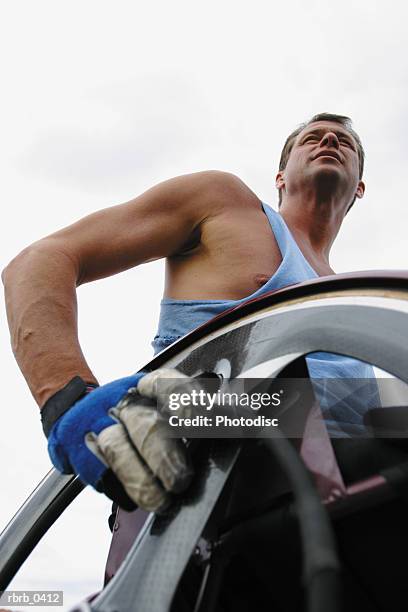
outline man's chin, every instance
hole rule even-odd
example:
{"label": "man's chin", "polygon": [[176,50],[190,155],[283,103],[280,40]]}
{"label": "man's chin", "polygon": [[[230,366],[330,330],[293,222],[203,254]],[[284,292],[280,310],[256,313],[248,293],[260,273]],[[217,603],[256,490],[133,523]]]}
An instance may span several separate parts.
{"label": "man's chin", "polygon": [[341,169],[333,166],[323,165],[313,171],[312,182],[313,182],[315,191],[320,194],[320,196],[328,197],[343,191],[346,187],[345,178],[341,171]]}
{"label": "man's chin", "polygon": [[339,166],[332,164],[325,164],[323,163],[314,168],[313,175],[313,179],[316,185],[323,183],[324,185],[333,184],[333,187],[337,187],[344,177],[341,166]]}

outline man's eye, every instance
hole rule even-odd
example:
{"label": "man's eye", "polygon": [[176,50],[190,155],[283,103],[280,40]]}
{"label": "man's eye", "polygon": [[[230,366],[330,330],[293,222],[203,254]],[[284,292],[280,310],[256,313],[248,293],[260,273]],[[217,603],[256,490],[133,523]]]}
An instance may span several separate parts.
{"label": "man's eye", "polygon": [[304,143],[305,142],[312,140],[316,141],[317,139],[317,137],[312,135],[309,136],[304,139]]}
{"label": "man's eye", "polygon": [[348,139],[340,139],[340,142],[343,144],[347,145],[349,147],[354,151],[356,151],[356,147],[354,143]]}

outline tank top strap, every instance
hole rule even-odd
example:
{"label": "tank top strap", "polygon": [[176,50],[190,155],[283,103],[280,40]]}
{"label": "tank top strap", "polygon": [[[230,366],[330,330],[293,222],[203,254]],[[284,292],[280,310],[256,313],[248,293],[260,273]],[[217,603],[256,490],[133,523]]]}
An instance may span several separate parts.
{"label": "tank top strap", "polygon": [[271,206],[262,202],[262,207],[268,219],[273,233],[280,250],[283,259],[285,256],[285,254],[290,246],[292,246],[291,242],[291,235],[283,219],[279,213],[274,210]]}
{"label": "tank top strap", "polygon": [[262,203],[262,207],[266,214],[280,251],[282,259],[280,266],[275,273],[263,287],[262,292],[301,282],[319,276],[309,263],[304,256],[282,216],[267,204]]}

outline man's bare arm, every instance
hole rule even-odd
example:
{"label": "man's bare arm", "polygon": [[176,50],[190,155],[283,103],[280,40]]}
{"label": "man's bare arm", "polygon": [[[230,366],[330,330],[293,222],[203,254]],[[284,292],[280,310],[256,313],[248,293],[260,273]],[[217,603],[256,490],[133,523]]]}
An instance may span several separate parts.
{"label": "man's bare arm", "polygon": [[82,353],[77,334],[76,286],[123,271],[139,264],[175,254],[185,246],[206,218],[217,213],[217,207],[221,206],[229,183],[239,179],[221,172],[209,171],[178,177],[159,184],[132,201],[97,212],[35,243],[21,252],[5,269],[2,276],[5,287],[7,311],[14,354],[33,395],[40,406],[73,377],[78,375],[88,382],[95,382],[95,378]]}

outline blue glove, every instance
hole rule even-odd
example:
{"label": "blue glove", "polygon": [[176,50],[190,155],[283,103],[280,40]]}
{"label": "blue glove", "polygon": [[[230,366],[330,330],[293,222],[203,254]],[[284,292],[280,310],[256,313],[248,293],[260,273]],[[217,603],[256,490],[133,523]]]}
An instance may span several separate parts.
{"label": "blue glove", "polygon": [[[174,378],[175,382],[184,376],[175,370],[159,370],[147,374],[143,372],[117,380],[100,387],[81,397],[67,409],[65,398],[74,396],[75,379],[46,403],[43,421],[48,434],[48,451],[53,464],[61,473],[76,473],[83,482],[92,486],[129,511],[138,506],[149,511],[160,511],[168,505],[170,499],[168,494],[183,491],[191,481],[192,471],[183,443],[166,435],[166,422],[157,409],[156,382],[158,377]],[[142,379],[145,386],[138,385]]]}

